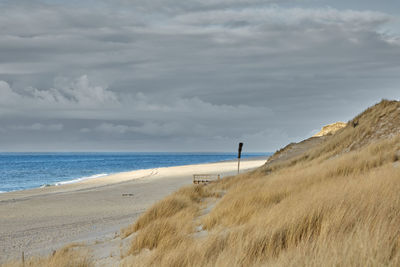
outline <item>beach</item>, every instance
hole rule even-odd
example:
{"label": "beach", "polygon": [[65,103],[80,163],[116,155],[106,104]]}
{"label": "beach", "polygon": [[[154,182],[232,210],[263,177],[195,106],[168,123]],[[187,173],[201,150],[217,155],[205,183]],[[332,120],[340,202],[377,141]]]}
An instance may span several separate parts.
{"label": "beach", "polygon": [[[133,223],[135,219],[154,203],[183,186],[192,184],[192,174],[219,174],[223,177],[236,174],[237,170],[237,161],[226,161],[214,163],[190,165],[131,171],[119,173],[102,177],[84,180],[74,183],[0,194],[0,263],[20,256],[23,251],[26,256],[35,255],[45,255],[67,244],[74,242],[93,242],[118,235],[120,229]],[[265,163],[266,157],[248,159],[241,161],[241,173],[261,166]]]}

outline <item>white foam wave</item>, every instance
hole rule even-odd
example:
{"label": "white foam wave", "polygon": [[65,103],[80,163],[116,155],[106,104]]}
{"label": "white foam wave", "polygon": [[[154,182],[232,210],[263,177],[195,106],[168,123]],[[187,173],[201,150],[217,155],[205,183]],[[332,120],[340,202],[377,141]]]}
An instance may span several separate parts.
{"label": "white foam wave", "polygon": [[62,185],[75,183],[80,182],[84,180],[92,179],[97,178],[103,177],[109,175],[106,173],[102,173],[100,174],[93,175],[91,176],[83,177],[71,180],[64,181],[55,183],[56,186]]}

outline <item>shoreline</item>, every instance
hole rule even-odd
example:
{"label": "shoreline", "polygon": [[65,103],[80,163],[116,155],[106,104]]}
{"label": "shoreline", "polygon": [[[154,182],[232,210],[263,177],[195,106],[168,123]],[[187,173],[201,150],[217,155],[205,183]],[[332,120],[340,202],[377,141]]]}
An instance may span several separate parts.
{"label": "shoreline", "polygon": [[[142,172],[145,171],[156,169],[169,168],[176,167],[191,166],[207,164],[211,164],[229,162],[237,162],[237,159],[233,159],[229,160],[225,160],[208,162],[189,164],[160,167],[149,168],[145,169],[137,169],[122,171],[106,173],[97,173],[89,176],[85,176],[74,178],[69,179],[71,180],[64,180],[56,182],[49,184],[43,184],[37,187],[8,191],[0,191],[0,200],[1,202],[1,197],[5,194],[11,193],[15,193],[33,190],[44,188],[48,188],[57,187],[73,184],[78,184],[85,181],[94,179],[103,178],[108,178],[106,177],[122,174],[126,174],[138,171]],[[265,161],[271,156],[259,156],[243,158],[242,157],[241,162],[248,161],[261,160],[265,159]]]}
{"label": "shoreline", "polygon": [[[147,209],[155,203],[183,186],[192,184],[192,175],[201,173],[220,174],[224,177],[235,175],[237,171],[236,161],[227,161],[203,164],[197,164],[132,171],[81,181],[77,183],[4,193],[0,194],[0,264],[10,259],[20,257],[22,250],[27,257],[34,255],[46,255],[52,251],[72,242],[94,242],[108,237],[112,238],[118,233],[120,229],[131,224]],[[241,174],[259,167],[265,163],[267,157],[262,159],[241,161]]]}

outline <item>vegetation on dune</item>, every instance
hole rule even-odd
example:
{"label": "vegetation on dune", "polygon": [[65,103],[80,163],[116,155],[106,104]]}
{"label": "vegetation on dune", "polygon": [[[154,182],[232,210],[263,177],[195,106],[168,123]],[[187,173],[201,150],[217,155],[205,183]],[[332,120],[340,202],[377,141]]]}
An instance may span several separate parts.
{"label": "vegetation on dune", "polygon": [[384,100],[374,106],[369,108],[349,122],[345,128],[343,128],[330,138],[322,145],[306,154],[311,158],[316,158],[322,156],[322,159],[326,159],[332,156],[359,149],[367,145],[383,139],[389,139],[396,136],[400,133],[400,102],[396,101]]}
{"label": "vegetation on dune", "polygon": [[177,244],[189,234],[194,231],[194,224],[188,223],[198,216],[199,212],[202,207],[202,203],[205,198],[218,196],[218,194],[210,191],[208,187],[198,186],[190,186],[179,190],[171,196],[156,204],[152,207],[131,226],[122,230],[120,234],[124,237],[138,231],[137,235],[133,240],[132,246],[130,250],[130,254],[138,254],[143,248],[152,249],[162,246],[169,247]]}
{"label": "vegetation on dune", "polygon": [[[131,230],[137,234],[132,243],[132,249],[122,262],[122,266],[311,266],[400,266],[400,161],[400,102],[385,100],[358,116],[345,127],[304,153],[293,158],[268,164],[254,172],[226,179],[211,185],[186,188],[187,192],[206,190],[205,196],[201,192],[192,199],[179,192],[158,203],[138,220]],[[211,212],[200,217],[201,199],[221,191],[226,191]],[[196,235],[200,225],[205,235]]]}

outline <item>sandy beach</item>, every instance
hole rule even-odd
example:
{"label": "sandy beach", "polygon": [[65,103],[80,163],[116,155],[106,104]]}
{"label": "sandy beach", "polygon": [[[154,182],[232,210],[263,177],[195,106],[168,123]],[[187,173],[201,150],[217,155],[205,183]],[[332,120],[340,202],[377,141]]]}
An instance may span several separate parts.
{"label": "sandy beach", "polygon": [[[136,218],[154,203],[182,186],[192,184],[192,174],[220,174],[224,177],[236,174],[237,165],[235,161],[161,168],[119,173],[103,177],[86,180],[76,183],[0,194],[0,263],[20,256],[23,250],[26,256],[35,255],[44,255],[71,242],[90,242],[102,239],[107,236],[115,236],[121,228],[133,223]],[[265,163],[267,157],[243,160],[241,164],[241,173],[258,167]]]}

